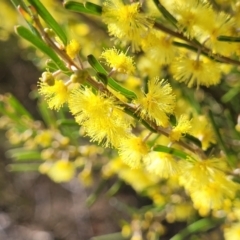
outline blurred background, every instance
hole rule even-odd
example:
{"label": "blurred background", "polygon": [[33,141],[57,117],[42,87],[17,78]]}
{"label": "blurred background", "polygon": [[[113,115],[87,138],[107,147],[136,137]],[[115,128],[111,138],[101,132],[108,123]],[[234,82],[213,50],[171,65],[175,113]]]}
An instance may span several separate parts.
{"label": "blurred background", "polygon": [[[1,130],[0,135],[0,240],[61,240],[65,239],[72,240],[86,240],[95,236],[120,231],[117,220],[119,212],[114,205],[114,201],[109,201],[104,195],[100,196],[97,202],[89,209],[86,205],[86,199],[92,189],[86,189],[76,180],[72,180],[70,183],[62,185],[54,183],[47,177],[37,173],[11,172],[7,171],[7,167],[11,160],[5,157],[5,152],[9,146],[5,136],[5,132]],[[10,93],[14,95],[36,119],[41,118],[36,107],[36,101],[29,97],[29,93],[36,88],[36,83],[42,73],[29,60],[31,52],[25,50],[21,47],[18,39],[13,30],[14,25],[17,23],[19,17],[9,1],[1,0],[0,5],[1,10],[0,17],[0,94]],[[134,197],[119,196],[128,204],[135,204],[136,200]]]}

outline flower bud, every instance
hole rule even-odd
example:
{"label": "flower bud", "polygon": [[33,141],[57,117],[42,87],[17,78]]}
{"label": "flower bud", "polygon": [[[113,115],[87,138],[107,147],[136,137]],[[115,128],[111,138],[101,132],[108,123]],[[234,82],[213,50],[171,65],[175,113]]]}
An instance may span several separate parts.
{"label": "flower bud", "polygon": [[82,83],[86,80],[89,75],[87,71],[88,70],[78,70],[80,71],[77,71],[73,74],[71,75],[70,80],[74,83]]}
{"label": "flower bud", "polygon": [[47,72],[43,72],[41,80],[46,83],[50,86],[53,86],[55,84],[55,80],[52,74],[53,73]]}
{"label": "flower bud", "polygon": [[44,32],[47,33],[50,38],[52,38],[56,36],[55,32],[50,28],[44,28]]}

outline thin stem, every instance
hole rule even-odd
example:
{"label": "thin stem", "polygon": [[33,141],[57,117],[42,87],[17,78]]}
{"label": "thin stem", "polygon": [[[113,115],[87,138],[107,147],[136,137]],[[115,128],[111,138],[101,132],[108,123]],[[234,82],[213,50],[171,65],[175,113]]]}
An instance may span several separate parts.
{"label": "thin stem", "polygon": [[143,142],[146,142],[148,139],[152,134],[152,132],[150,132],[145,138],[144,136]]}
{"label": "thin stem", "polygon": [[73,66],[79,69],[79,68],[66,53],[66,52],[58,47],[52,40],[46,32],[45,32],[43,27],[41,23],[40,22],[39,18],[35,15],[32,16],[32,17],[36,27],[40,33],[40,34],[47,45],[51,47],[63,60],[69,64],[69,66]]}
{"label": "thin stem", "polygon": [[196,40],[194,39],[192,40],[186,37],[181,33],[180,32],[176,32],[166,27],[160,23],[156,22],[155,21],[154,28],[158,29],[175,37],[183,40],[193,47],[197,49],[201,49],[201,53],[202,51],[205,55],[218,61],[221,62],[229,64],[240,65],[240,61],[236,60],[223,56],[219,54],[215,54],[208,48],[204,46]]}

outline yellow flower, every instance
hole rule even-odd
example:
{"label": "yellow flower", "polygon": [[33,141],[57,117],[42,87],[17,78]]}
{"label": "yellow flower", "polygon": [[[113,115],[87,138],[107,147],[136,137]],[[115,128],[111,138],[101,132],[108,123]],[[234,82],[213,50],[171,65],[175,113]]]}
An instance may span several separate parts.
{"label": "yellow flower", "polygon": [[207,18],[206,24],[202,27],[202,31],[203,35],[201,38],[202,43],[204,41],[206,46],[212,49],[213,53],[218,53],[222,54],[226,56],[230,56],[235,50],[237,46],[237,44],[226,42],[224,42],[218,41],[218,36],[224,35],[227,36],[232,34],[231,32],[234,27],[234,22],[232,18],[232,16],[222,12],[216,12],[212,10],[212,15]]}
{"label": "yellow flower", "polygon": [[80,44],[74,39],[72,40],[71,40],[69,44],[66,47],[66,51],[68,55],[69,55],[71,59],[74,59],[76,57],[80,50]]}
{"label": "yellow flower", "polygon": [[110,35],[118,38],[119,40],[127,42],[132,42],[134,48],[138,49],[142,38],[148,34],[148,30],[153,27],[153,21],[144,14],[140,12],[140,3],[133,3],[129,5],[125,5],[119,0],[107,0],[103,5],[103,11],[102,16],[103,22],[108,25],[108,30]]}
{"label": "yellow flower", "polygon": [[218,63],[217,63],[206,58],[194,59],[192,57],[188,56],[184,56],[176,59],[171,66],[171,70],[173,74],[174,79],[178,80],[177,81],[186,83],[189,87],[191,87],[196,84],[197,86],[202,85],[209,87],[211,85],[215,85],[219,83],[221,79],[221,70]]}
{"label": "yellow flower", "polygon": [[240,238],[240,222],[236,222],[238,223],[232,224],[233,225],[224,229],[224,234],[225,240],[239,240]]}
{"label": "yellow flower", "polygon": [[131,168],[122,158],[118,157],[114,159],[113,159],[107,163],[104,167],[103,173],[105,178],[107,178],[113,175],[113,174],[117,174],[119,178],[123,180],[128,184],[132,186],[134,190],[138,192],[142,192],[142,191],[147,189],[151,186],[155,185],[159,180],[159,178],[155,175],[146,173],[145,169],[141,168],[135,169],[137,168]]}
{"label": "yellow flower", "polygon": [[170,137],[171,141],[178,141],[180,139],[181,135],[189,132],[189,131],[192,127],[189,120],[188,121],[188,117],[185,115],[181,115],[179,121],[178,119],[178,123],[176,127],[174,127],[170,134]]}
{"label": "yellow flower", "polygon": [[86,133],[92,140],[102,144],[107,147],[108,146],[118,146],[122,138],[128,137],[131,131],[131,127],[130,126],[131,122],[124,112],[117,105],[114,99],[101,93],[95,94],[88,88],[74,89],[71,93],[69,99],[69,106],[70,110],[75,117],[76,121],[83,126]]}
{"label": "yellow flower", "polygon": [[201,34],[201,27],[203,27],[209,24],[208,19],[212,17],[214,12],[210,6],[209,4],[204,4],[197,0],[193,0],[189,1],[186,1],[176,2],[176,5],[174,9],[175,14],[181,29],[183,30],[185,35],[190,38],[198,35]]}
{"label": "yellow flower", "polygon": [[196,116],[198,117],[194,117],[191,122],[192,128],[191,128],[189,133],[200,140],[201,141],[203,150],[206,150],[211,144],[216,142],[215,135],[211,125],[208,120],[205,116]]}
{"label": "yellow flower", "polygon": [[125,73],[133,73],[135,69],[132,57],[129,57],[125,54],[119,50],[118,50],[114,48],[106,50],[101,54],[101,58],[105,59],[108,66],[114,70]]}
{"label": "yellow flower", "polygon": [[214,159],[202,160],[181,161],[180,164],[181,173],[179,175],[179,181],[181,185],[183,185],[191,197],[195,208],[203,215],[207,214],[211,210],[218,210],[224,208],[225,200],[232,200],[239,189],[238,183],[237,184],[227,177],[224,171],[228,169],[226,162],[223,159],[213,158]]}
{"label": "yellow flower", "polygon": [[63,182],[67,182],[71,180],[74,177],[75,173],[75,168],[73,163],[68,161],[64,159],[63,159],[55,162],[46,173],[52,180],[58,183]]}
{"label": "yellow flower", "polygon": [[52,109],[59,110],[63,105],[63,104],[67,102],[68,98],[69,95],[67,86],[60,80],[55,80],[55,84],[52,86],[50,86],[46,83],[40,80],[39,85],[39,93],[44,96],[47,102],[50,109]]}
{"label": "yellow flower", "polygon": [[150,59],[154,60],[155,63],[168,64],[172,61],[175,56],[177,49],[172,43],[173,39],[171,36],[155,30],[151,30],[147,37],[142,39],[142,43],[141,43],[143,51],[145,52]]}
{"label": "yellow flower", "polygon": [[122,141],[119,147],[119,154],[123,161],[125,163],[128,165],[132,168],[139,168],[143,166],[143,158],[146,156],[148,152],[148,148],[145,142],[143,142],[141,138],[133,136],[133,137],[126,139],[122,139]]}
{"label": "yellow flower", "polygon": [[181,172],[179,175],[179,180],[180,184],[184,186],[190,192],[200,188],[204,185],[205,185],[210,182],[209,181],[216,176],[216,172],[217,173],[225,174],[222,172],[228,170],[228,168],[225,160],[224,159],[216,158],[211,158],[213,159],[203,160],[198,160],[192,159],[181,161],[180,162],[180,166]]}
{"label": "yellow flower", "polygon": [[172,89],[169,83],[168,84],[165,80],[161,80],[161,81],[157,78],[148,81],[148,93],[144,95],[146,96],[141,97],[138,101],[140,105],[141,109],[141,113],[142,117],[147,117],[151,119],[152,120],[156,121],[157,124],[166,127],[168,124],[168,118],[167,114],[172,114],[174,110],[175,106],[175,96],[172,92]]}
{"label": "yellow flower", "polygon": [[150,152],[144,159],[147,171],[148,171],[151,173],[153,173],[162,178],[169,178],[170,176],[174,175],[179,172],[179,167],[177,162],[170,154],[157,152]]}
{"label": "yellow flower", "polygon": [[43,131],[38,131],[38,132],[33,141],[37,144],[40,145],[40,146],[45,148],[51,145],[53,139],[53,135],[54,133],[50,130],[45,130]]}
{"label": "yellow flower", "polygon": [[93,178],[92,174],[91,169],[85,168],[84,170],[80,172],[78,176],[79,180],[83,183],[84,186],[88,186],[87,187],[92,185],[93,183]]}

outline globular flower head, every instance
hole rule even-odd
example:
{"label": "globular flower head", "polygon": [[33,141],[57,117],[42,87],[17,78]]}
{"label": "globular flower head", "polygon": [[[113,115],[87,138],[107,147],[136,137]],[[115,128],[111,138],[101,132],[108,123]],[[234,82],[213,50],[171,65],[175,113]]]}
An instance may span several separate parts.
{"label": "globular flower head", "polygon": [[124,5],[121,0],[107,0],[103,5],[103,11],[102,16],[103,22],[107,24],[108,28],[109,34],[117,38],[122,41],[128,42],[132,42],[133,46],[137,49],[140,45],[141,39],[147,35],[148,31],[153,25],[153,21],[144,14],[140,12],[140,3],[133,3],[129,5]]}
{"label": "globular flower head", "polygon": [[176,5],[174,7],[174,11],[180,27],[184,32],[184,34],[188,37],[194,37],[198,36],[201,32],[201,28],[203,28],[208,25],[209,25],[209,20],[213,15],[214,12],[208,3],[201,3],[200,1],[196,0],[192,0],[190,1],[178,1]]}
{"label": "globular flower head", "polygon": [[105,59],[106,62],[109,67],[119,72],[128,73],[133,73],[135,69],[132,57],[127,56],[122,52],[121,51],[114,48],[106,50],[101,54],[101,58]]}
{"label": "globular flower head", "polygon": [[208,119],[204,116],[197,116],[193,118],[191,122],[192,128],[191,128],[189,133],[200,140],[201,141],[203,150],[206,150],[210,145],[215,143],[216,142],[216,138],[212,127]]}
{"label": "globular flower head", "polygon": [[71,40],[69,44],[66,47],[66,51],[68,55],[69,55],[71,59],[74,59],[76,57],[80,50],[80,45],[77,40],[73,39],[74,40]]}
{"label": "globular flower head", "polygon": [[177,141],[181,138],[182,134],[185,134],[189,132],[192,127],[190,121],[189,121],[187,116],[185,115],[181,115],[178,121],[178,122],[177,126],[173,128],[170,134],[170,137],[171,141]]}
{"label": "globular flower head", "polygon": [[155,30],[151,30],[147,37],[142,39],[142,41],[141,45],[143,50],[147,55],[150,59],[154,60],[154,62],[164,64],[168,64],[172,61],[175,56],[177,49],[173,44],[173,39],[171,36]]}
{"label": "globular flower head", "polygon": [[174,175],[179,172],[179,167],[177,162],[170,154],[158,152],[152,151],[154,152],[150,152],[144,160],[145,160],[145,165],[148,172],[153,173],[162,178],[168,178]]}
{"label": "globular flower head", "polygon": [[122,139],[122,141],[119,147],[119,154],[121,158],[123,161],[124,162],[132,168],[141,168],[143,165],[143,160],[144,158],[147,154],[149,150],[145,142],[143,142],[141,138],[133,136],[131,137],[126,139]]}
{"label": "globular flower head", "polygon": [[75,173],[75,167],[73,163],[68,161],[69,160],[62,159],[53,163],[47,162],[46,162],[41,165],[40,164],[39,170],[41,173],[46,174],[54,181],[58,183],[63,182],[67,182],[71,180],[74,177]]}
{"label": "globular flower head", "polygon": [[117,104],[113,98],[105,95],[101,93],[94,94],[90,88],[81,88],[79,89],[73,89],[70,95],[69,100],[69,106],[70,110],[75,117],[76,121],[83,126],[86,133],[92,140],[102,144],[105,146],[113,146],[117,147],[122,138],[127,138],[131,130],[130,126],[131,122],[125,114]]}
{"label": "globular flower head", "polygon": [[62,80],[55,80],[55,81],[54,85],[49,85],[45,82],[44,82],[40,79],[38,92],[39,90],[40,95],[43,95],[47,102],[50,109],[52,109],[59,110],[63,105],[65,103],[68,101],[69,92],[67,87]]}
{"label": "globular flower head", "polygon": [[238,223],[235,223],[228,227],[224,229],[224,236],[226,240],[235,240],[240,239],[240,222],[236,222]]}
{"label": "globular flower head", "polygon": [[175,104],[175,96],[172,91],[172,89],[169,83],[168,83],[164,80],[160,80],[157,78],[148,81],[148,93],[147,93],[137,101],[140,105],[141,116],[143,117],[147,117],[154,121],[159,125],[166,127],[168,124],[168,114],[172,114],[174,112]]}
{"label": "globular flower head", "polygon": [[209,86],[218,84],[220,82],[221,78],[221,70],[218,63],[217,63],[206,58],[200,59],[193,58],[189,56],[183,56],[179,58],[172,64],[171,68],[173,75],[174,79],[178,80],[176,81],[187,83],[188,87],[192,87],[194,85],[200,86],[201,85],[209,87]]}
{"label": "globular flower head", "polygon": [[218,210],[223,208],[226,200],[232,200],[239,189],[239,186],[226,176],[227,175],[223,172],[228,169],[228,168],[224,159],[212,158],[213,159],[201,160],[181,161],[180,165],[181,171],[179,177],[180,184],[183,185],[191,197],[195,208],[198,209],[201,215],[205,215],[209,213],[210,210]]}

